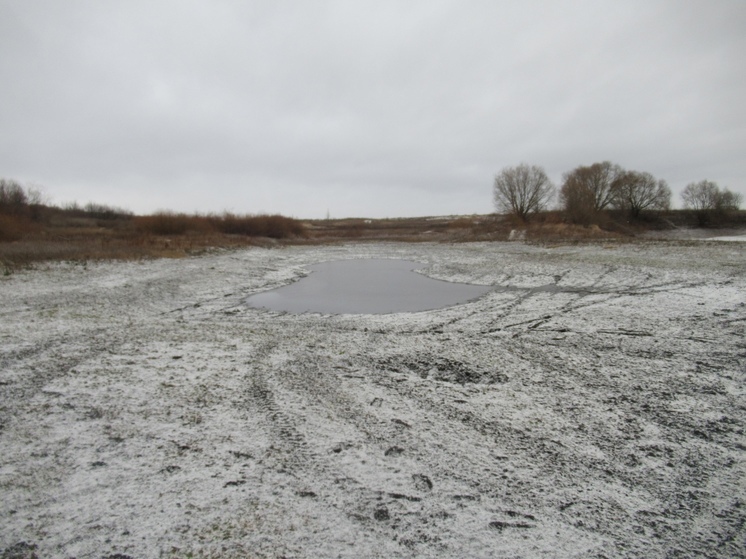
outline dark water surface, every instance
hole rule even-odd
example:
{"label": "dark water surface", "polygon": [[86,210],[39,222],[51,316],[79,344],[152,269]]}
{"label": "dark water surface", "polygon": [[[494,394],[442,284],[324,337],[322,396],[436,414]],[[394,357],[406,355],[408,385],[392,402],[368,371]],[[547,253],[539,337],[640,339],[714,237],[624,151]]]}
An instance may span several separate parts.
{"label": "dark water surface", "polygon": [[432,279],[412,270],[425,268],[424,264],[410,261],[389,259],[356,259],[321,263],[310,266],[311,274],[289,285],[247,297],[247,304],[252,307],[294,313],[312,312],[335,314],[375,314],[424,311],[451,306],[475,299],[490,291],[493,287],[449,282]]}

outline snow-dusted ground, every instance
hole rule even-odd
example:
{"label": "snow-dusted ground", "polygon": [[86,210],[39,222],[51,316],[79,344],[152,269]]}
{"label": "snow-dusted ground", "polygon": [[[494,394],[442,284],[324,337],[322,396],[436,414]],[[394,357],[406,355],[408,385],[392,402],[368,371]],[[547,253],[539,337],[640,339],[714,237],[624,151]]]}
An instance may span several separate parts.
{"label": "snow-dusted ground", "polygon": [[[12,557],[459,557],[743,557],[746,553],[746,395],[746,244],[706,243],[691,246],[651,242],[646,244],[544,248],[516,243],[464,244],[381,244],[251,250],[180,260],[54,266],[0,278],[0,557]],[[250,309],[242,303],[249,294],[289,282],[305,273],[304,265],[335,259],[387,257],[415,260],[430,265],[426,273],[438,279],[514,287],[462,306],[420,313],[348,316],[288,315]]]}
{"label": "snow-dusted ground", "polygon": [[718,241],[739,242],[746,242],[746,235],[740,235],[738,236],[727,236],[713,237],[706,240]]}

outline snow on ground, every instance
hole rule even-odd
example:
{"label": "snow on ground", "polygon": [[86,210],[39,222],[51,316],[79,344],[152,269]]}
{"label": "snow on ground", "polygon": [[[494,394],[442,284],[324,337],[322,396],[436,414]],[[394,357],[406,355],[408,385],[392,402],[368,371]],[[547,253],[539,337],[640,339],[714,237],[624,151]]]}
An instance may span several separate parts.
{"label": "snow on ground", "polygon": [[[746,546],[746,396],[746,247],[741,243],[653,243],[542,247],[513,243],[463,244],[376,244],[248,250],[179,260],[51,266],[0,278],[0,557],[86,557],[233,557],[743,557]],[[309,264],[336,259],[385,257],[425,261],[427,275],[444,280],[503,286],[474,303],[430,312],[351,316],[289,315],[251,309],[242,303],[248,295],[301,278]]]}
{"label": "snow on ground", "polygon": [[746,229],[742,228],[724,228],[712,229],[699,227],[695,228],[681,227],[680,228],[661,230],[654,230],[648,231],[642,234],[643,238],[658,240],[699,241],[717,241],[742,242],[746,241]]}
{"label": "snow on ground", "polygon": [[711,237],[706,240],[716,241],[739,242],[746,242],[746,235],[738,235],[736,236],[727,236]]}

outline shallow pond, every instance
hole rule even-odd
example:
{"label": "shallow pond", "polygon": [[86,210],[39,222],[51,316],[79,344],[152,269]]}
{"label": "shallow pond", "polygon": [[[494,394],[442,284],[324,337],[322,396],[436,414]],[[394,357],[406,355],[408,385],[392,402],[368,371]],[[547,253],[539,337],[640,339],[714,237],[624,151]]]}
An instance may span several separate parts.
{"label": "shallow pond", "polygon": [[252,307],[294,313],[312,312],[330,314],[375,314],[424,311],[451,306],[475,299],[490,291],[493,287],[456,283],[436,280],[415,272],[427,266],[413,261],[389,259],[357,259],[321,263],[309,266],[311,274],[291,284],[247,297],[247,304]]}

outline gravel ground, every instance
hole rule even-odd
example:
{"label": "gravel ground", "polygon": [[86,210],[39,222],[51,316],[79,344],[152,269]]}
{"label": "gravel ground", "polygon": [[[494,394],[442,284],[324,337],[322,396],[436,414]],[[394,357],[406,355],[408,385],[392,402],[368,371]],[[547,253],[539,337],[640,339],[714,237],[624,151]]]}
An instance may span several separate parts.
{"label": "gravel ground", "polygon": [[[249,250],[178,260],[50,266],[0,278],[0,558],[293,557],[468,557],[729,558],[746,556],[746,394],[746,243],[647,243],[544,247],[513,243],[459,244],[370,244]],[[472,303],[435,311],[381,315],[291,315],[253,309],[243,303],[250,294],[294,281],[313,263],[346,258],[400,258],[423,262],[424,273],[434,278],[502,287]]]}

